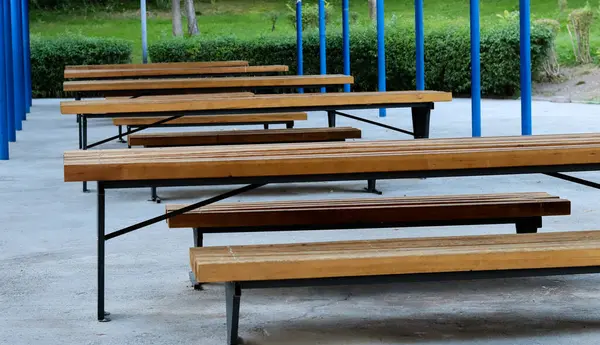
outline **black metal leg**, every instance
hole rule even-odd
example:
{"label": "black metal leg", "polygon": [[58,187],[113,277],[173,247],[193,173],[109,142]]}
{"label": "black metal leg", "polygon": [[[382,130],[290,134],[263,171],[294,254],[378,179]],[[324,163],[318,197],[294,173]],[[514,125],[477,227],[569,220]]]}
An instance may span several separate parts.
{"label": "black metal leg", "polygon": [[269,124],[265,123],[266,124],[263,124],[265,130],[269,129]]}
{"label": "black metal leg", "polygon": [[517,234],[536,233],[538,229],[542,227],[542,217],[534,217],[518,221],[515,225],[516,225],[516,230]]}
{"label": "black metal leg", "polygon": [[77,113],[78,132],[79,148],[80,149],[82,149],[82,130],[81,115]]}
{"label": "black metal leg", "polygon": [[286,122],[286,128],[289,129],[293,128],[294,127],[294,123],[293,121],[291,122]]}
{"label": "black metal leg", "polygon": [[[83,150],[87,150],[87,119],[85,115],[81,115],[82,137],[82,142],[81,149]],[[87,182],[83,182],[82,185],[82,189],[84,193],[86,193],[90,190],[87,189]]]}
{"label": "black metal leg", "polygon": [[105,308],[104,304],[105,300],[105,275],[104,273],[105,267],[105,191],[104,186],[102,182],[98,182],[97,187],[97,230],[98,232],[97,237],[98,273],[97,280],[98,286],[97,309],[97,317],[99,322],[107,322],[111,320],[107,317],[109,313],[105,312]]}
{"label": "black metal leg", "polygon": [[[127,132],[130,132],[131,130],[131,126],[127,126],[126,129],[127,127]],[[128,142],[128,148],[131,148],[131,144],[130,146]]]}
{"label": "black metal leg", "polygon": [[429,138],[430,120],[430,115],[431,109],[427,107],[419,107],[417,108],[412,108],[412,118],[414,138],[417,139],[425,138]]}
{"label": "black metal leg", "polygon": [[227,345],[238,345],[242,343],[242,339],[238,337],[239,314],[241,293],[241,289],[240,285],[234,282],[225,282],[226,304],[227,330]]}
{"label": "black metal leg", "polygon": [[366,192],[373,193],[378,195],[382,195],[383,193],[380,191],[376,189],[376,180],[368,180],[368,185],[365,189]]}
{"label": "black metal leg", "polygon": [[328,118],[328,126],[331,127],[336,127],[336,112],[334,111],[329,111],[327,112]]}
{"label": "black metal leg", "polygon": [[157,187],[151,187],[151,199],[149,201],[155,202],[157,203],[161,203],[162,200],[160,198],[157,194]]}
{"label": "black metal leg", "polygon": [[[197,228],[193,228],[194,246],[197,247],[203,247],[203,234],[200,229]],[[191,270],[190,273],[190,280],[195,291],[196,290],[203,290],[203,288],[202,283],[198,282],[195,277],[193,272]]]}
{"label": "black metal leg", "polygon": [[122,134],[122,127],[120,124],[118,127],[118,132],[119,136],[118,140],[120,143],[124,143],[127,142],[123,139]]}

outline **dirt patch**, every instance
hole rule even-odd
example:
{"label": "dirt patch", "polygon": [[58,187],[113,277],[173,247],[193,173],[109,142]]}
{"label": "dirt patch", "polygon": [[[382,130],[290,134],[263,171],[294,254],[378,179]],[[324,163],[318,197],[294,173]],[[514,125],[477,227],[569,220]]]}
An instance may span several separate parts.
{"label": "dirt patch", "polygon": [[573,102],[596,103],[600,103],[600,67],[593,65],[580,66],[561,69],[563,76],[558,82],[551,82],[535,83],[533,86],[533,95],[535,100],[547,100],[557,102]]}

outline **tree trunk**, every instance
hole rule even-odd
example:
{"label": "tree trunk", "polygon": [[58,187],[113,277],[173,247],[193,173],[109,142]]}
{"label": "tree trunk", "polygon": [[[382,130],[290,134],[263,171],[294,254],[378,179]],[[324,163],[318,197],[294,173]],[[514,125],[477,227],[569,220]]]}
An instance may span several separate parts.
{"label": "tree trunk", "polygon": [[191,36],[198,35],[199,31],[196,19],[194,3],[194,0],[184,0],[185,2],[185,9],[187,18],[188,30],[188,34]]}
{"label": "tree trunk", "polygon": [[369,16],[372,22],[376,20],[377,12],[376,0],[368,0]]}
{"label": "tree trunk", "polygon": [[182,36],[183,34],[181,16],[180,0],[171,0],[172,6],[172,32],[174,36]]}

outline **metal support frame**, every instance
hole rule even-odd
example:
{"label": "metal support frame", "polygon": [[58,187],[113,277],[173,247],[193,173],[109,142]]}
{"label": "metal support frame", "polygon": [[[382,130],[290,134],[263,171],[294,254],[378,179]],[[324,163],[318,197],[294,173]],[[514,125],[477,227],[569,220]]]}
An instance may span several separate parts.
{"label": "metal support frame", "polygon": [[[342,0],[342,39],[343,63],[343,73],[346,75],[350,75],[350,36],[349,13],[349,0]],[[344,84],[344,92],[350,92],[350,84]]]}
{"label": "metal support frame", "polygon": [[5,11],[4,9],[2,24],[4,29],[4,35],[1,40],[3,45],[2,49],[4,53],[5,63],[2,67],[5,68],[5,79],[6,83],[5,87],[6,97],[6,111],[8,115],[7,122],[8,133],[7,134],[9,142],[16,142],[16,129],[15,125],[16,119],[14,91],[15,92],[13,69],[13,56],[11,14],[11,0],[2,0]]}
{"label": "metal support frame", "polygon": [[[6,105],[6,93],[7,85],[5,65],[6,66],[4,51],[4,47],[3,43],[0,47],[0,160],[7,160],[9,159],[8,116],[12,116],[12,114],[8,112]],[[4,18],[5,5],[4,0],[0,0],[0,18]],[[0,37],[4,42],[4,23],[0,23]]]}
{"label": "metal support frame", "polygon": [[142,61],[145,65],[148,61],[148,52],[147,29],[147,11],[146,0],[140,0],[141,31],[142,51]]}
{"label": "metal support frame", "polygon": [[97,321],[104,322],[110,321],[105,310],[105,247],[106,241],[166,220],[170,218],[220,201],[258,188],[268,183],[262,183],[252,184],[200,201],[185,207],[132,225],[110,233],[106,234],[105,223],[106,214],[105,203],[105,190],[118,187],[106,181],[99,181],[97,184],[97,249],[98,255],[97,259],[98,271],[97,282],[98,286],[97,309]]}
{"label": "metal support frame", "polygon": [[552,172],[554,173],[546,173],[546,175],[557,178],[567,181],[583,185],[589,187],[597,189],[600,189],[600,183],[598,183],[591,181],[572,176],[557,172]]}
{"label": "metal support frame", "polygon": [[24,72],[22,18],[22,0],[11,0],[11,22],[12,28],[11,32],[12,36],[13,70],[12,68],[14,87],[14,105],[15,129],[18,131],[22,130],[22,122],[25,117],[25,102],[26,104],[25,93]]}
{"label": "metal support frame", "polygon": [[530,0],[519,0],[520,34],[520,76],[521,98],[521,121],[522,135],[532,135],[532,90],[531,67],[530,18]]}
{"label": "metal support frame", "polygon": [[[303,52],[303,35],[302,12],[302,0],[296,0],[296,39],[297,71],[297,75],[304,75]],[[298,93],[304,93],[304,88],[298,88]]]}
{"label": "metal support frame", "polygon": [[238,337],[239,314],[241,294],[241,287],[239,283],[231,282],[225,283],[226,306],[227,328],[227,345],[236,345],[242,343],[242,339]]}
{"label": "metal support frame", "polygon": [[[29,113],[32,105],[32,92],[31,75],[30,42],[29,10],[29,0],[22,0],[22,12],[23,44],[24,66],[25,94],[26,103],[25,104],[25,114]],[[24,118],[26,121],[26,114]]]}
{"label": "metal support frame", "polygon": [[472,134],[473,137],[481,137],[481,74],[480,69],[481,65],[480,58],[480,19],[479,0],[470,0],[470,29],[471,51],[471,100]]}

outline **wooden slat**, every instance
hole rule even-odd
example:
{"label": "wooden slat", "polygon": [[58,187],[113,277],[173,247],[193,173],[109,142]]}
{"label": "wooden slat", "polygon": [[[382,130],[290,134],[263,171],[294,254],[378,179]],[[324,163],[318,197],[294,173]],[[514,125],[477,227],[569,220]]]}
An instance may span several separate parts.
{"label": "wooden slat", "polygon": [[389,92],[368,92],[312,94],[256,95],[250,99],[233,97],[226,99],[217,99],[211,100],[201,99],[182,102],[178,100],[160,99],[142,99],[87,101],[69,101],[61,102],[61,114],[98,114],[179,111],[233,110],[268,109],[276,108],[284,110],[286,108],[354,106],[372,106],[376,109],[376,105],[439,102],[452,101],[452,95],[446,92],[426,91],[391,91]]}
{"label": "wooden slat", "polygon": [[198,281],[211,282],[271,280],[403,274],[549,268],[600,266],[600,231],[532,234],[494,235],[405,239],[293,244],[190,248],[192,268]]}
{"label": "wooden slat", "polygon": [[239,60],[235,60],[231,61],[220,61],[198,62],[183,62],[161,63],[135,64],[115,64],[93,65],[75,65],[65,66],[65,70],[80,70],[103,69],[144,69],[167,68],[198,68],[217,67],[240,66],[247,66],[249,65],[247,61]]}
{"label": "wooden slat", "polygon": [[140,80],[134,79],[104,80],[78,81],[67,81],[63,83],[63,88],[65,92],[99,91],[146,90],[175,89],[201,89],[234,88],[275,87],[294,87],[327,86],[335,85],[352,84],[354,81],[353,77],[344,75],[305,75],[301,76],[293,75],[287,76],[270,76],[236,77],[198,78],[173,78],[157,80],[155,79],[144,79]]}
{"label": "wooden slat", "polygon": [[[205,99],[226,98],[233,97],[237,98],[244,97],[253,97],[255,94],[252,92],[232,92],[228,93],[213,93],[187,94],[165,95],[155,95],[141,96],[136,98],[145,100],[154,99],[163,99],[180,100],[201,99]],[[125,100],[132,98],[128,96],[116,96],[114,97],[106,97],[107,100]]]}
{"label": "wooden slat", "polygon": [[[517,218],[543,216],[566,215],[570,214],[570,201],[543,193],[512,193],[510,194],[475,195],[448,195],[432,197],[395,197],[391,198],[300,201],[239,203],[217,204],[170,218],[167,222],[170,228],[214,228],[275,227],[294,226],[298,227],[339,226],[347,225],[353,227],[363,224],[379,224],[383,226],[398,223],[413,223],[427,221],[456,221],[461,220]],[[176,210],[186,205],[167,205],[167,212]]]}
{"label": "wooden slat", "polygon": [[[167,122],[164,124],[173,125],[197,125],[239,123],[256,123],[260,124],[278,122],[303,121],[308,119],[307,113],[301,112],[294,112],[290,113],[276,113],[254,114],[224,115],[196,116],[184,116]],[[168,118],[166,117],[135,117],[131,118],[113,118],[113,125],[135,126],[149,125],[161,120]]]}
{"label": "wooden slat", "polygon": [[65,153],[65,181],[93,181],[200,178],[248,177],[273,176],[299,176],[325,174],[343,174],[454,170],[473,169],[600,164],[600,134],[572,136],[539,136],[490,139],[484,138],[456,139],[457,145],[452,140],[358,141],[354,142],[250,145],[148,149],[71,151]]}
{"label": "wooden slat", "polygon": [[177,68],[173,67],[159,68],[147,68],[143,69],[135,68],[125,69],[121,68],[113,69],[65,69],[64,74],[64,79],[99,78],[136,77],[136,78],[145,77],[155,77],[172,76],[195,75],[236,74],[269,73],[285,72],[289,71],[289,67],[285,65],[266,65],[264,66],[242,66],[220,67],[185,67]]}
{"label": "wooden slat", "polygon": [[220,145],[245,144],[284,143],[301,142],[311,142],[342,141],[348,139],[361,138],[361,130],[349,127],[337,127],[335,128],[310,128],[288,129],[254,130],[214,131],[192,132],[181,132],[132,134],[128,136],[128,145],[133,146],[158,147],[181,146]]}

